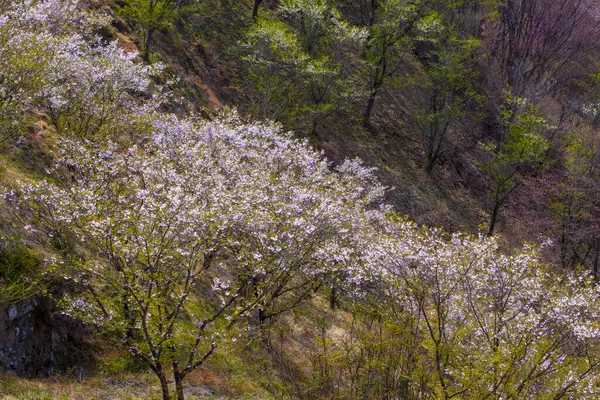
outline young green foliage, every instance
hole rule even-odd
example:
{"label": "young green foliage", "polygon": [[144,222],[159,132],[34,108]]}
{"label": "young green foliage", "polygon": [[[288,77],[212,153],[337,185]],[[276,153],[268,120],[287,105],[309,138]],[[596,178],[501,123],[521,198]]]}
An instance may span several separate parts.
{"label": "young green foliage", "polygon": [[[319,124],[333,112],[347,108],[356,94],[352,83],[354,79],[353,65],[351,53],[360,49],[366,35],[363,30],[350,26],[339,11],[328,1],[289,0],[281,3],[277,11],[278,20],[272,21],[260,20],[251,27],[241,46],[248,55],[244,58],[250,62],[251,88],[250,97],[254,97],[256,92],[262,103],[257,116],[274,119],[280,115],[293,123],[294,117],[305,115],[304,122],[314,132]],[[281,81],[288,80],[278,91],[264,91],[272,84],[266,81],[272,76]],[[296,101],[291,103],[284,112],[279,111],[283,100],[287,103],[289,93],[298,93]],[[303,113],[297,114],[297,109]]]}
{"label": "young green foliage", "polygon": [[168,29],[176,18],[180,2],[176,0],[126,0],[124,6],[118,10],[121,14],[131,19],[138,29],[140,42],[142,51],[141,53],[146,61],[150,60],[152,41],[156,32]]}
{"label": "young green foliage", "polygon": [[530,170],[539,170],[545,168],[546,153],[550,145],[544,134],[548,127],[547,121],[542,115],[539,109],[522,98],[506,95],[505,106],[501,111],[499,116],[500,128],[500,136],[497,141],[482,144],[482,148],[489,154],[490,159],[482,165],[490,180],[491,186],[491,194],[493,206],[489,226],[488,235],[493,235],[501,208],[505,204],[509,197],[522,183],[523,174]]}
{"label": "young green foliage", "polygon": [[[403,61],[404,55],[411,45],[411,38],[409,34],[415,27],[421,16],[422,1],[418,0],[383,0],[378,2],[378,6],[373,8],[373,18],[369,18],[370,23],[368,40],[362,61],[362,73],[367,80],[367,92],[368,98],[366,108],[364,112],[364,123],[369,123],[375,102],[381,89],[395,80]],[[426,29],[430,28],[422,26]]]}
{"label": "young green foliage", "polygon": [[482,96],[477,94],[473,85],[474,79],[477,73],[473,65],[473,61],[480,47],[479,41],[473,37],[460,37],[455,26],[445,25],[436,12],[426,18],[419,24],[438,28],[421,29],[423,32],[416,44],[426,49],[422,55],[425,68],[425,75],[421,80],[417,80],[417,85],[426,90],[427,95],[427,104],[425,108],[418,110],[415,116],[418,128],[426,148],[427,156],[426,170],[431,173],[436,162],[444,150],[444,145],[454,122],[469,115],[468,108],[474,104],[476,108],[482,100]]}
{"label": "young green foliage", "polygon": [[573,130],[568,134],[564,163],[567,179],[558,186],[550,204],[551,209],[559,225],[561,264],[566,268],[574,268],[578,265],[586,266],[592,270],[596,278],[598,278],[600,263],[600,244],[597,239],[599,210],[597,204],[597,200],[600,190],[597,183],[600,176],[599,164],[600,160],[600,135],[590,126],[582,125],[579,129]]}

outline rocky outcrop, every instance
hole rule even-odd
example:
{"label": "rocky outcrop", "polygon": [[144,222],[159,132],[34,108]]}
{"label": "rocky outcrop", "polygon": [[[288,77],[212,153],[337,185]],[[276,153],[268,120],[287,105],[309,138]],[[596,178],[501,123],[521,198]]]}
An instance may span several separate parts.
{"label": "rocky outcrop", "polygon": [[51,375],[58,370],[64,370],[75,365],[79,365],[91,362],[92,356],[89,346],[83,346],[85,335],[85,329],[81,323],[56,312],[56,304],[52,298],[39,296],[10,305],[0,307],[0,371],[11,372],[21,376]]}

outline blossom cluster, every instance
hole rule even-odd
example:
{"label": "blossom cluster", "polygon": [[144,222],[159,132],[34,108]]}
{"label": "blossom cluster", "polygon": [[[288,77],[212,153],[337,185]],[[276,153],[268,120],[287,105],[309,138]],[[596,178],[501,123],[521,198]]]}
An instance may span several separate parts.
{"label": "blossom cluster", "polygon": [[[167,114],[155,114],[149,135],[137,143],[124,144],[107,139],[99,141],[70,136],[59,139],[55,157],[57,175],[63,177],[58,181],[23,182],[4,196],[19,216],[35,225],[35,234],[49,245],[64,239],[63,248],[68,248],[67,261],[77,272],[76,280],[90,289],[87,302],[73,302],[68,308],[81,318],[92,317],[92,322],[123,332],[133,329],[145,329],[146,343],[168,343],[183,324],[178,315],[194,301],[204,303],[217,296],[220,304],[212,317],[199,313],[195,317],[202,332],[237,321],[258,308],[272,316],[285,311],[337,276],[347,277],[348,285],[360,285],[364,277],[361,260],[376,224],[385,221],[385,208],[376,208],[386,190],[374,179],[374,172],[357,161],[347,161],[332,171],[322,154],[271,124],[246,124],[234,113],[209,122],[199,122]],[[215,281],[209,293],[198,293],[194,288],[211,270],[223,276]],[[211,342],[219,332],[215,331],[200,337]],[[123,315],[123,299],[127,299],[129,315]],[[187,348],[195,353],[198,343],[190,342]],[[94,299],[95,293],[101,293],[102,300]],[[149,354],[158,351],[150,346]]]}
{"label": "blossom cluster", "polygon": [[14,117],[35,111],[46,114],[56,129],[62,134],[85,136],[123,134],[134,121],[131,116],[147,114],[157,109],[166,99],[161,87],[153,83],[153,78],[163,70],[161,65],[148,66],[137,62],[138,55],[134,52],[127,53],[114,41],[108,43],[94,32],[107,23],[107,19],[82,10],[76,1],[53,0],[41,1],[28,0],[20,2],[7,2],[0,18],[0,120],[4,135],[14,135],[21,123]]}
{"label": "blossom cluster", "polygon": [[395,305],[414,317],[415,338],[428,351],[420,361],[419,370],[436,371],[433,386],[440,397],[463,393],[470,398],[499,397],[544,398],[564,391],[564,396],[576,393],[583,398],[594,398],[599,394],[596,385],[600,364],[598,349],[600,334],[600,313],[594,305],[600,295],[600,290],[586,271],[556,274],[538,260],[535,247],[526,246],[510,256],[501,251],[495,238],[474,237],[460,233],[449,235],[437,229],[420,228],[407,220],[390,222],[387,235],[382,235],[373,247],[369,263],[379,270],[387,284],[386,293]]}

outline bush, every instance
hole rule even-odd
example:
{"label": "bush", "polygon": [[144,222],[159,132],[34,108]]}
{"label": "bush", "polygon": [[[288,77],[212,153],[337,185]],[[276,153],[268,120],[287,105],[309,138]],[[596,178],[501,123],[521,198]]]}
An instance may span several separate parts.
{"label": "bush", "polygon": [[40,271],[41,262],[39,256],[31,250],[20,244],[7,244],[0,242],[0,305],[13,303],[27,298],[38,292],[41,288],[40,280],[41,276]]}

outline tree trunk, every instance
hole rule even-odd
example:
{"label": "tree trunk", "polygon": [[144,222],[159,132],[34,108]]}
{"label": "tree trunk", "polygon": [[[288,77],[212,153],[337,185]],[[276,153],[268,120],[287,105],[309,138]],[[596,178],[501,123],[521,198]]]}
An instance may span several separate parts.
{"label": "tree trunk", "polygon": [[330,308],[333,310],[335,310],[337,301],[337,291],[335,286],[333,286],[331,291],[330,304]]}
{"label": "tree trunk", "polygon": [[123,304],[123,308],[124,314],[129,321],[129,326],[127,330],[127,339],[132,340],[134,339],[136,322],[135,317],[130,311],[129,304],[127,299],[125,295],[124,294],[122,298]]}
{"label": "tree trunk", "polygon": [[160,381],[162,393],[163,400],[170,400],[169,388],[167,379],[165,374],[163,370],[159,368],[159,371],[155,373],[158,375]]}
{"label": "tree trunk", "polygon": [[255,0],[254,3],[253,11],[252,16],[253,20],[255,20],[255,22],[258,18],[258,15],[259,7],[262,2],[262,0]]}
{"label": "tree trunk", "polygon": [[150,59],[150,45],[154,31],[154,29],[149,29],[146,36],[144,44],[144,50],[142,56],[143,60],[149,63]]}
{"label": "tree trunk", "polygon": [[261,307],[258,311],[259,326],[261,337],[261,343],[264,348],[271,348],[271,344],[269,332],[266,323],[269,317]]}
{"label": "tree trunk", "polygon": [[364,121],[363,121],[365,125],[369,125],[373,107],[377,94],[377,89],[373,91],[372,92],[368,101],[364,116]]}
{"label": "tree trunk", "polygon": [[[567,235],[565,231],[563,231],[561,235],[561,241],[560,239],[561,247],[561,261],[562,267],[566,269],[568,267],[567,258]],[[566,228],[562,228],[565,229],[566,231]]]}
{"label": "tree trunk", "polygon": [[438,153],[436,152],[432,153],[434,154],[429,154],[428,157],[428,163],[426,168],[426,172],[429,174],[431,174],[432,173],[438,157]]}
{"label": "tree trunk", "polygon": [[264,310],[265,309],[260,308],[258,311],[259,326],[260,324],[261,326],[266,322],[267,318],[266,314]]}
{"label": "tree trunk", "polygon": [[598,281],[599,275],[598,277],[600,262],[600,249],[596,249],[596,255],[593,266],[593,275],[595,280]]}
{"label": "tree trunk", "polygon": [[183,379],[184,376],[180,370],[177,362],[173,362],[173,371],[175,383],[177,398],[177,400],[184,400]]}
{"label": "tree trunk", "polygon": [[375,23],[375,19],[376,11],[379,6],[378,0],[372,0],[371,3],[371,10],[369,18],[369,25],[371,28],[374,24]]}
{"label": "tree trunk", "polygon": [[489,236],[493,236],[499,212],[500,207],[502,202],[496,201],[494,205],[494,206],[490,222],[489,230],[487,235]]}

